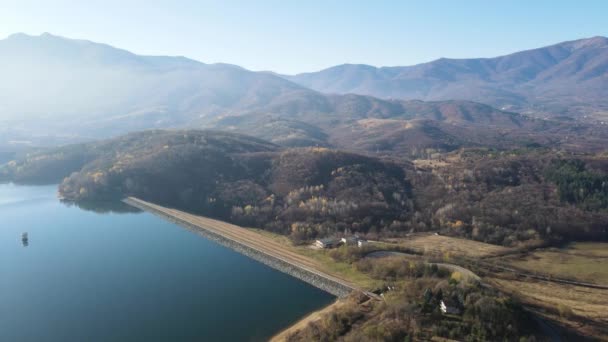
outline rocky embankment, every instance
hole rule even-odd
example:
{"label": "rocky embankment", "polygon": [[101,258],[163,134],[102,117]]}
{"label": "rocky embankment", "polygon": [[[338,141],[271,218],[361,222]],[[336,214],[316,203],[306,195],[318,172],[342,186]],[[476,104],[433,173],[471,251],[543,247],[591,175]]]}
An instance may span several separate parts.
{"label": "rocky embankment", "polygon": [[343,297],[355,290],[359,290],[350,285],[316,271],[300,265],[299,264],[265,252],[250,246],[237,240],[218,233],[199,224],[195,224],[186,219],[175,216],[152,206],[143,201],[133,198],[128,198],[123,201],[132,206],[154,214],[179,225],[206,238],[214,241],[275,269],[308,283],[320,289],[338,297]]}

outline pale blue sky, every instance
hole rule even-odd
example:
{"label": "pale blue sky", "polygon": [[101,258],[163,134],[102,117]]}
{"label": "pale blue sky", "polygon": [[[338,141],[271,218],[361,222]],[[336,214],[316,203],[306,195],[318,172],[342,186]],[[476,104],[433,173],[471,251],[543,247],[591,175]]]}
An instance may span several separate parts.
{"label": "pale blue sky", "polygon": [[608,36],[608,1],[565,1],[553,0],[467,1],[463,0],[425,1],[343,1],[339,0],[265,1],[153,1],[78,1],[60,0],[56,1],[0,0],[0,38],[16,32],[35,34],[46,32],[73,38],[81,38],[105,43],[141,54],[182,55],[208,63],[221,62],[236,64],[252,70],[270,70],[286,73],[314,71],[341,63],[364,63],[378,66],[409,65],[428,61],[441,57],[489,57],[574,39],[599,35]]}

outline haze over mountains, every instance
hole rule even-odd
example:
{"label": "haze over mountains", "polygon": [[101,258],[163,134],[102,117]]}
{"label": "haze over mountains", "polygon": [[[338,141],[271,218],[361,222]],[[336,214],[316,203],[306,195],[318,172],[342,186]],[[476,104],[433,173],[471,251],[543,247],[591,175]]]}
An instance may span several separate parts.
{"label": "haze over mountains", "polygon": [[304,73],[286,78],[302,85],[322,92],[339,94],[350,93],[363,94],[385,98],[436,100],[451,100],[456,99],[476,101],[511,110],[522,110],[532,113],[559,115],[567,114],[578,116],[596,113],[607,113],[608,107],[608,37],[599,37],[570,41],[536,49],[523,51],[500,57],[489,58],[456,59],[442,58],[431,62],[410,66],[383,67],[379,68],[367,65],[346,64],[311,73]]}
{"label": "haze over mountains", "polygon": [[301,92],[310,93],[306,89],[277,77],[250,72],[236,66],[220,64],[208,65],[181,57],[160,57],[140,56],[102,44],[79,40],[73,40],[46,34],[35,36],[16,34],[0,42],[0,71],[3,76],[0,82],[1,104],[1,118],[31,125],[43,119],[43,129],[49,124],[58,128],[70,127],[76,118],[79,132],[84,134],[109,133],[116,131],[195,124],[207,117],[217,115],[229,110],[248,110],[271,105],[275,99],[287,98]]}
{"label": "haze over mountains", "polygon": [[[316,73],[284,78],[269,73],[249,71],[237,66],[225,64],[206,64],[183,57],[141,56],[103,44],[60,37],[46,33],[40,36],[17,34],[0,41],[0,109],[0,144],[26,142],[46,145],[108,137],[132,131],[157,128],[211,128],[245,133],[285,146],[328,146],[369,151],[396,151],[409,153],[421,149],[449,150],[462,146],[488,146],[501,147],[526,144],[573,145],[569,135],[575,133],[583,142],[577,140],[575,145],[600,146],[606,134],[601,128],[582,124],[540,120],[463,99],[500,105],[527,106],[535,95],[524,99],[523,94],[542,94],[547,103],[570,102],[575,104],[551,113],[580,111],[579,102],[600,109],[608,97],[604,96],[606,79],[607,40],[601,37],[562,44],[493,59],[459,60],[444,59],[414,67],[376,68],[365,66],[343,66]],[[326,92],[341,93],[358,92],[393,98],[388,100],[358,94],[328,95],[308,88],[304,85]],[[446,101],[428,102],[401,99],[441,99]]]}
{"label": "haze over mountains", "polygon": [[[298,261],[287,273],[302,265],[330,276],[310,283],[327,291],[325,280],[338,279],[351,289],[353,284],[364,291],[323,310],[299,332],[285,331],[288,341],[343,340],[430,340],[435,339],[533,341],[560,338],[575,340],[608,336],[605,308],[608,273],[601,271],[608,234],[608,86],[607,38],[597,37],[496,58],[461,60],[444,59],[416,66],[384,68],[345,65],[314,73],[291,76],[251,71],[229,64],[207,64],[183,57],[142,56],[106,45],[45,34],[38,36],[15,34],[0,42],[0,180],[15,194],[20,184],[58,184],[58,195],[65,204],[99,212],[114,211],[120,200],[131,196],[169,208],[165,215],[226,240],[244,234],[247,256],[282,249],[277,255]],[[367,239],[367,246],[312,250],[307,247],[319,239],[351,236]],[[201,218],[187,220],[176,209],[242,226],[243,230]],[[381,293],[388,301],[362,300],[366,292]],[[282,237],[258,236],[258,228]],[[11,204],[4,212],[24,212]],[[24,237],[15,251],[28,246]],[[130,323],[118,330],[130,334]]]}

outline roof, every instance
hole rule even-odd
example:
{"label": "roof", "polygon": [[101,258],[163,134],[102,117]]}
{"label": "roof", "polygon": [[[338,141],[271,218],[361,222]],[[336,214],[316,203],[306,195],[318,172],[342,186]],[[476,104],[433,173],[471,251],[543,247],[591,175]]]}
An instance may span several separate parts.
{"label": "roof", "polygon": [[333,238],[325,238],[321,239],[317,239],[316,241],[320,242],[324,244],[328,244],[337,243],[338,241],[337,239]]}
{"label": "roof", "polygon": [[446,299],[442,299],[441,302],[443,303],[447,306],[457,306],[457,304],[454,300]]}
{"label": "roof", "polygon": [[358,241],[360,240],[359,237],[355,236],[349,236],[347,237],[343,237],[342,240],[349,241]]}

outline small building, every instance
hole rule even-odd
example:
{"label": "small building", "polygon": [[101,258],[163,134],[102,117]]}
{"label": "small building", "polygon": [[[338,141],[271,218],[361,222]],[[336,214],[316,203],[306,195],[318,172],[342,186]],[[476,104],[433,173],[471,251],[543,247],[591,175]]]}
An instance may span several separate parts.
{"label": "small building", "polygon": [[340,241],[334,238],[325,238],[323,239],[317,239],[315,242],[315,246],[321,248],[333,248],[338,246],[339,242]]}
{"label": "small building", "polygon": [[440,302],[440,308],[443,314],[460,315],[461,311],[458,307],[449,302],[444,302],[446,301],[442,300]]}
{"label": "small building", "polygon": [[349,237],[344,237],[340,240],[342,244],[349,245],[357,245],[359,240],[360,240],[358,236],[347,236]]}

